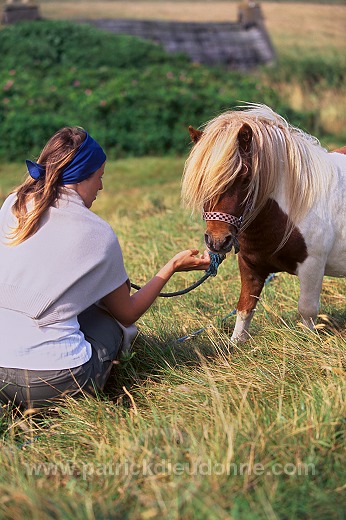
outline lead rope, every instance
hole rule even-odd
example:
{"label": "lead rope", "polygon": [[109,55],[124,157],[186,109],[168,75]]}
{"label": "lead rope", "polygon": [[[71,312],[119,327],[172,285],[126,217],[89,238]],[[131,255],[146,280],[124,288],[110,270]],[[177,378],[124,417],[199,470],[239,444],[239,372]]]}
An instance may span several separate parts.
{"label": "lead rope", "polygon": [[[188,287],[184,289],[178,291],[172,292],[160,292],[158,296],[163,297],[172,297],[181,295],[186,294],[196,288],[200,285],[206,280],[210,277],[214,277],[217,275],[218,267],[223,261],[226,257],[226,255],[222,253],[214,253],[209,251],[210,260],[210,264],[203,277]],[[137,290],[141,289],[141,287],[131,282],[131,287]]]}

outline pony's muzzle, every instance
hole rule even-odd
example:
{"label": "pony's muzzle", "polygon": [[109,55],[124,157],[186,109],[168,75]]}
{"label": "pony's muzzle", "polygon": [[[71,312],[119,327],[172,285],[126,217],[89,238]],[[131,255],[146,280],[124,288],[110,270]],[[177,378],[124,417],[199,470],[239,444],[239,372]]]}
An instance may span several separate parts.
{"label": "pony's muzzle", "polygon": [[231,233],[221,238],[217,238],[212,236],[205,232],[205,241],[206,245],[210,251],[217,253],[223,253],[225,254],[230,252],[234,246],[234,252],[236,255],[239,251],[239,243],[237,237],[232,234]]}

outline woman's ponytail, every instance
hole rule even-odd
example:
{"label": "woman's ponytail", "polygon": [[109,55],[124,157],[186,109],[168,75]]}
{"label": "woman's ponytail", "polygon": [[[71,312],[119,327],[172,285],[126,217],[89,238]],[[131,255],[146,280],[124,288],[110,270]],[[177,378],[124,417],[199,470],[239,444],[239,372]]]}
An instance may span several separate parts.
{"label": "woman's ponytail", "polygon": [[37,179],[33,179],[30,175],[15,191],[17,195],[17,200],[13,206],[12,210],[18,222],[18,226],[14,230],[11,235],[9,245],[15,245],[19,244],[36,233],[39,227],[42,216],[55,202],[58,198],[62,186],[60,182],[60,175],[65,166],[71,161],[78,148],[85,138],[86,134],[85,130],[79,127],[64,127],[54,134],[43,149],[38,159],[38,164],[44,166],[45,173]]}

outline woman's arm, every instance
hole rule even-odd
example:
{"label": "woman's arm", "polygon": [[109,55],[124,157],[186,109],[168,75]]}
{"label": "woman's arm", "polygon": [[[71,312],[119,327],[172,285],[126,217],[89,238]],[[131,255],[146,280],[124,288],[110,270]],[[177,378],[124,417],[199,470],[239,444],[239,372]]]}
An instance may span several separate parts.
{"label": "woman's arm", "polygon": [[181,252],[174,256],[148,283],[135,293],[130,296],[127,281],[122,285],[103,298],[102,302],[116,319],[125,326],[129,326],[140,318],[148,309],[152,304],[164,286],[175,272],[197,270],[205,270],[209,267],[210,259],[208,252],[204,252],[204,254],[197,258],[198,250],[194,249],[190,249]]}

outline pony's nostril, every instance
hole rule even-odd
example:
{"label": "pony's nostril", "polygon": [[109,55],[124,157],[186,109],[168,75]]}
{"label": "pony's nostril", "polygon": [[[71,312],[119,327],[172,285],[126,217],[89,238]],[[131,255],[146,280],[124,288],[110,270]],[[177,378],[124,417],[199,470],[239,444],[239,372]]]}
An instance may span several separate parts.
{"label": "pony's nostril", "polygon": [[234,239],[235,237],[231,234],[224,239],[222,246],[222,247],[224,250],[229,252],[232,248],[234,244]]}
{"label": "pony's nostril", "polygon": [[219,245],[218,241],[213,240],[213,238],[207,234],[206,232],[204,236],[205,242],[205,243],[208,249],[213,252],[218,252],[220,244]]}

